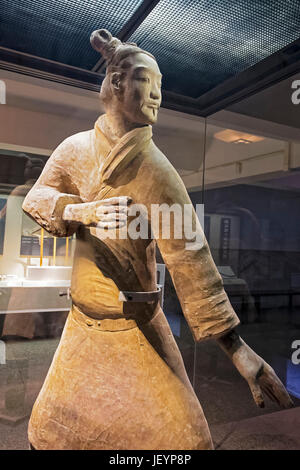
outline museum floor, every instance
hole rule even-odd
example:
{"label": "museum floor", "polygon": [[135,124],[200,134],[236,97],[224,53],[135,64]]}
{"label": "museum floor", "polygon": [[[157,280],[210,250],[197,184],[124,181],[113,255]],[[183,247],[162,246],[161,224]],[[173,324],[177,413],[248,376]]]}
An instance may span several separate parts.
{"label": "museum floor", "polygon": [[[265,409],[259,409],[254,405],[247,385],[232,366],[229,360],[213,341],[197,344],[196,354],[187,332],[181,327],[181,334],[178,340],[190,378],[195,367],[195,389],[203,408],[210,426],[216,449],[300,449],[300,399],[293,397],[296,407],[290,410],[280,410],[267,399]],[[58,342],[57,338],[37,338],[33,340],[12,340],[7,343],[7,365],[0,365],[0,450],[27,449],[27,424],[31,408],[47,371]],[[250,346],[270,363],[284,382],[288,378],[287,370],[292,352],[291,345],[293,341],[300,338],[300,310],[296,312],[284,323],[282,319],[287,318],[285,310],[273,311],[266,322],[240,326],[240,333]],[[296,387],[300,392],[300,364],[297,368]]]}

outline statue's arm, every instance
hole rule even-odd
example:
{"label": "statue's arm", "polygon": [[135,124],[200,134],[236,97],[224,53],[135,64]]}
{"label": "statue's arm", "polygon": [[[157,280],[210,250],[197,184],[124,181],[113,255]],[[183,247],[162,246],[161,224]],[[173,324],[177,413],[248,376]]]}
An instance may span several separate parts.
{"label": "statue's arm", "polygon": [[75,184],[76,166],[73,156],[78,150],[71,137],[62,142],[53,153],[47,162],[39,178],[27,195],[23,203],[23,210],[40,225],[46,230],[56,236],[61,237],[71,236],[77,229],[80,224],[90,227],[98,225],[103,228],[119,228],[126,222],[127,212],[127,206],[132,200],[127,197],[118,197],[89,202],[83,202],[79,195],[79,190]]}
{"label": "statue's arm", "polygon": [[[192,221],[196,234],[194,239],[202,240],[194,250],[189,249],[189,240],[184,236],[179,240],[174,237],[164,239],[157,237],[158,246],[170,273],[184,314],[196,341],[208,338],[214,338],[229,357],[242,376],[247,380],[254,399],[258,406],[264,407],[263,392],[283,408],[294,406],[285,388],[271,367],[242,340],[235,330],[239,320],[231,305],[223,286],[223,282],[213,260],[202,229],[194,210],[192,210]],[[163,175],[160,185],[163,189],[160,193],[158,203],[177,204],[183,207],[192,203],[181,179],[174,170],[169,168],[168,174]]]}
{"label": "statue's arm", "polygon": [[[159,190],[152,191],[151,202],[161,205],[165,204],[170,207],[175,204],[180,207],[183,215],[184,208],[188,206],[190,215],[181,221],[182,237],[178,239],[173,232],[169,238],[162,237],[161,217],[158,233],[154,233],[160,252],[169,271],[185,317],[195,340],[198,341],[223,335],[239,324],[239,320],[224,290],[222,278],[218,271],[214,262],[206,239],[186,189],[181,179],[173,167],[169,166],[166,171],[160,171],[157,182]],[[184,229],[191,225],[196,236],[191,240]]]}
{"label": "statue's arm", "polygon": [[24,199],[22,207],[25,212],[47,231],[58,237],[69,236],[76,230],[77,226],[75,221],[70,222],[64,218],[64,211],[67,205],[74,205],[82,202],[76,187],[73,183],[70,174],[70,168],[68,168],[72,151],[72,143],[67,139],[59,145],[48,160],[39,178]]}

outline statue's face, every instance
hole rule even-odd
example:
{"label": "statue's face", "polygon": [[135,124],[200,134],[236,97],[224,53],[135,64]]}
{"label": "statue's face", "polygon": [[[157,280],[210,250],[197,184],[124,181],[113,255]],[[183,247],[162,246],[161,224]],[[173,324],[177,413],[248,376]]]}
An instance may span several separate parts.
{"label": "statue's face", "polygon": [[157,120],[158,112],[161,102],[161,82],[162,76],[156,61],[146,54],[140,53],[129,56],[126,60],[130,63],[125,75],[122,80],[119,98],[120,100],[120,110],[130,122],[141,124],[154,124]]}

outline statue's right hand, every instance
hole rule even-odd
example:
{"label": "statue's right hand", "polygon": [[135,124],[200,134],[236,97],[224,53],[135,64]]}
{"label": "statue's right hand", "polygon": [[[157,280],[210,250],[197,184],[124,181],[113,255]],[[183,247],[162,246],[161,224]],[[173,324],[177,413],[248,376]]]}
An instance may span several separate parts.
{"label": "statue's right hand", "polygon": [[130,197],[124,196],[114,197],[102,200],[97,202],[96,207],[96,226],[100,228],[109,229],[121,228],[125,225],[127,221],[128,211],[128,207],[132,200]]}
{"label": "statue's right hand", "polygon": [[65,207],[63,215],[63,220],[78,222],[90,227],[97,227],[107,229],[113,229],[120,228],[127,223],[128,206],[132,201],[131,197],[124,196],[120,196],[87,203],[77,204],[69,204]]}

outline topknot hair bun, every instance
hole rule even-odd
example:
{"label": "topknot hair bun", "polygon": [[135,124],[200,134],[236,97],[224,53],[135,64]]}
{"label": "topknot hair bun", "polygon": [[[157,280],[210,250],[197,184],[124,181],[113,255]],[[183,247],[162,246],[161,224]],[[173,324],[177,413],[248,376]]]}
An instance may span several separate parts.
{"label": "topknot hair bun", "polygon": [[115,53],[117,48],[123,44],[119,39],[112,36],[110,32],[105,29],[100,29],[92,32],[90,37],[90,41],[92,46],[96,51],[100,52],[105,60],[110,61],[113,57]]}
{"label": "topknot hair bun", "polygon": [[110,67],[118,67],[122,60],[126,58],[129,54],[142,53],[147,54],[155,60],[155,58],[153,55],[137,46],[137,44],[132,42],[123,43],[121,40],[116,37],[113,37],[109,31],[105,29],[100,29],[92,32],[90,38],[90,42],[92,46],[96,51],[100,52],[106,62],[107,70],[108,72],[110,69]]}

